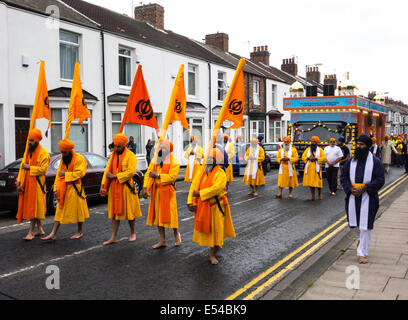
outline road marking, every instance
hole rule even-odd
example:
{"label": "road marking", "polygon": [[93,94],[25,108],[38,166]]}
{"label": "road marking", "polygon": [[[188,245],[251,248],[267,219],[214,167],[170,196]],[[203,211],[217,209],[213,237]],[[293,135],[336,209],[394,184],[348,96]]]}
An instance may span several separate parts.
{"label": "road marking", "polygon": [[262,198],[264,196],[260,196],[250,199],[246,200],[236,203],[235,203],[231,206],[235,206],[246,202],[253,201],[253,200]]}
{"label": "road marking", "polygon": [[389,189],[385,192],[381,194],[379,198],[380,198],[380,199],[384,197],[391,192],[397,187],[408,179],[408,176],[405,176],[405,178],[399,181],[397,184],[393,185],[393,187]]}
{"label": "road marking", "polygon": [[379,191],[379,195],[383,193],[401,180],[405,178],[406,176],[407,178],[407,174],[403,174],[403,175],[385,187]]}
{"label": "road marking", "polygon": [[[54,263],[65,259],[71,257],[78,256],[96,249],[102,248],[105,246],[101,245],[98,245],[84,250],[75,252],[71,254],[56,258],[50,260],[46,262],[39,263],[39,264],[20,269],[12,272],[0,275],[0,279],[3,279],[21,273],[31,270],[32,270],[45,265],[49,265]],[[129,239],[127,238],[123,238],[119,240],[118,239],[118,243]]]}
{"label": "road marking", "polygon": [[0,230],[11,228],[19,226],[29,225],[31,223],[29,222],[23,222],[25,223],[11,225],[2,227],[1,226]]}
{"label": "road marking", "polygon": [[298,264],[318,249],[329,240],[342,230],[347,226],[348,226],[348,222],[345,222],[339,227],[333,231],[324,238],[317,243],[292,262],[286,267],[263,284],[261,285],[255,290],[250,294],[242,300],[252,300],[255,296],[273,283],[287,272],[292,270]]}
{"label": "road marking", "polygon": [[186,218],[182,220],[183,222],[186,221],[193,219],[194,219],[194,216],[188,218]]}

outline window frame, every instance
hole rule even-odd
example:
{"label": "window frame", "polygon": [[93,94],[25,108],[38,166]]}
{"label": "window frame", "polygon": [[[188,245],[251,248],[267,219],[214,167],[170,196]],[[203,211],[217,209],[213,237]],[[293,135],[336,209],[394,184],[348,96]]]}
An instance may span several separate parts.
{"label": "window frame", "polygon": [[[227,76],[226,72],[221,71],[217,71],[217,90],[218,88],[217,94],[218,92],[217,97],[218,101],[224,101],[227,93],[226,90],[227,87],[226,82],[226,76]],[[221,87],[220,88],[220,83],[223,83],[223,86]],[[222,96],[220,100],[220,97],[221,92],[222,90]],[[224,78],[220,79],[220,75],[224,76],[222,77]]]}
{"label": "window frame", "polygon": [[[260,81],[255,79],[253,81],[253,104],[257,106],[259,106],[261,105],[260,96]],[[257,92],[256,90],[257,87]]]}
{"label": "window frame", "polygon": [[[118,82],[120,87],[128,89],[131,88],[132,82],[132,63],[133,49],[129,48],[125,46],[119,45],[118,50],[118,78],[119,76]],[[120,73],[121,72],[120,67],[120,59],[122,58],[129,59],[129,68],[130,68],[129,72],[130,76],[129,81],[129,85],[125,84],[121,84],[121,80]],[[129,51],[129,55],[122,54],[121,55],[120,50],[125,50]]]}
{"label": "window frame", "polygon": [[[189,63],[188,64],[188,86],[187,91],[188,97],[193,98],[197,98],[199,90],[198,89],[198,81],[199,67],[197,64]],[[194,94],[191,94],[190,91],[190,73],[193,74],[194,74]],[[193,72],[191,71],[190,70],[190,66],[191,67],[195,68]]]}
{"label": "window frame", "polygon": [[[61,44],[68,46],[76,47],[78,51],[78,60],[81,60],[81,54],[80,50],[81,46],[81,35],[75,32],[70,31],[63,29],[59,29],[59,58],[60,68],[60,72],[59,77],[60,75],[60,80],[72,82],[74,80],[72,79],[64,78],[61,71],[61,62],[62,64],[61,55]],[[61,39],[61,32],[74,35],[78,38],[78,42],[76,43]]]}

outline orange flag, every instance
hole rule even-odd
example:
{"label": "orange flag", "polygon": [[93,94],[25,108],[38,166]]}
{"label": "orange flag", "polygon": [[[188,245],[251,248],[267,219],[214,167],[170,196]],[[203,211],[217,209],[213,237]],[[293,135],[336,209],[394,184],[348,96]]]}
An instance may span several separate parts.
{"label": "orange flag", "polygon": [[169,108],[170,113],[169,114],[169,124],[170,124],[176,121],[180,121],[181,125],[187,130],[189,130],[189,124],[186,117],[186,105],[187,107],[184,79],[184,64],[180,68],[175,84],[172,95]]}
{"label": "orange flag", "polygon": [[83,121],[91,117],[91,115],[88,109],[84,98],[83,93],[80,76],[80,64],[78,61],[75,66],[74,75],[71,93],[70,103],[68,112],[68,116],[65,134],[65,139],[69,139],[69,134],[72,121],[78,120],[80,125],[83,125]]}
{"label": "orange flag", "polygon": [[234,123],[229,129],[238,129],[243,127],[243,119],[245,107],[245,99],[244,78],[244,74],[243,69],[239,70],[237,81],[231,93],[227,102],[227,108],[225,115],[225,117],[223,121],[228,120]]}
{"label": "orange flag", "polygon": [[33,121],[32,126],[30,124],[30,129],[34,128],[35,123],[35,119],[40,119],[44,118],[49,120],[46,136],[48,136],[48,130],[51,125],[51,114],[50,107],[49,98],[46,79],[45,72],[45,62],[41,61],[39,76],[36,95],[33,111],[32,117]]}
{"label": "orange flag", "polygon": [[151,127],[158,130],[159,129],[148,92],[145,82],[142,70],[142,66],[139,65],[133,84],[131,92],[128,99],[127,105],[121,127],[118,133],[122,133],[124,128],[125,123],[134,123]]}

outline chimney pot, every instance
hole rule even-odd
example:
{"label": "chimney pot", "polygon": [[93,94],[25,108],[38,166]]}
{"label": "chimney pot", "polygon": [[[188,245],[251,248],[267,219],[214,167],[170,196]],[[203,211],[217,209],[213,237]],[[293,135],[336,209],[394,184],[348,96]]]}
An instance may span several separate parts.
{"label": "chimney pot", "polygon": [[135,19],[142,21],[147,22],[151,24],[155,27],[159,29],[164,30],[164,15],[165,11],[163,7],[159,4],[153,3],[154,4],[143,5],[136,7],[135,6],[134,13]]}
{"label": "chimney pot", "polygon": [[206,45],[211,45],[223,51],[224,52],[228,52],[229,50],[229,38],[228,34],[224,33],[217,32],[216,34],[212,34],[206,35],[205,40]]}

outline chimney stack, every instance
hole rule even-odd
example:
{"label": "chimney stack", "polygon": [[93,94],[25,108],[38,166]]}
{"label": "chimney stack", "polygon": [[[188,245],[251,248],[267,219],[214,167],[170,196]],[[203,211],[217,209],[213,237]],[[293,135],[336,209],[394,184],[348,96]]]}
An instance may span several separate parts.
{"label": "chimney stack", "polygon": [[308,68],[306,76],[307,81],[309,82],[313,81],[317,83],[320,83],[321,76],[321,72],[320,74],[318,67],[310,67],[312,68]]}
{"label": "chimney stack", "polygon": [[217,32],[216,34],[212,34],[206,35],[205,39],[205,43],[208,45],[214,46],[224,52],[229,52],[229,38],[228,34],[224,33],[221,33]]}
{"label": "chimney stack", "polygon": [[158,29],[164,30],[164,9],[161,5],[153,3],[153,4],[142,5],[134,8],[135,19],[142,21],[147,22],[151,24]]}
{"label": "chimney stack", "polygon": [[281,68],[281,70],[290,74],[294,76],[297,76],[298,71],[298,67],[296,63],[294,58],[290,58],[292,59],[284,59]]}
{"label": "chimney stack", "polygon": [[270,54],[268,50],[268,46],[263,46],[259,47],[254,47],[254,51],[250,54],[250,60],[255,63],[257,63],[261,62],[266,65],[269,66],[269,62]]}
{"label": "chimney stack", "polygon": [[332,74],[330,75],[325,75],[324,81],[324,85],[333,85],[336,89],[337,87],[337,78],[336,74]]}

